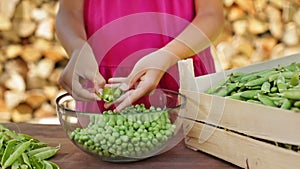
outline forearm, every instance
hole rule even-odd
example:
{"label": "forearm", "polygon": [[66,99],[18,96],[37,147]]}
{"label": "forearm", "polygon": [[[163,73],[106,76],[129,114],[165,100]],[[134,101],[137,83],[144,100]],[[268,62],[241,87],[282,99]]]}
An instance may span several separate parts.
{"label": "forearm", "polygon": [[[175,64],[178,60],[187,58],[192,56],[200,52],[210,46],[212,43],[218,36],[221,32],[223,28],[224,19],[222,7],[222,3],[217,0],[205,1],[198,0],[198,5],[196,2],[196,7],[201,6],[196,9],[196,15],[194,19],[191,24],[187,26],[181,34],[169,43],[164,47],[162,49],[169,52],[173,55],[177,57],[177,60],[174,60]],[[204,1],[205,2],[207,6],[203,5]]]}
{"label": "forearm", "polygon": [[74,50],[78,50],[85,44],[86,40],[86,35],[84,26],[83,11],[83,0],[77,1],[78,2],[73,2],[69,0],[61,0],[60,2],[60,6],[56,19],[56,33],[59,40],[61,44],[64,48],[70,57]]}

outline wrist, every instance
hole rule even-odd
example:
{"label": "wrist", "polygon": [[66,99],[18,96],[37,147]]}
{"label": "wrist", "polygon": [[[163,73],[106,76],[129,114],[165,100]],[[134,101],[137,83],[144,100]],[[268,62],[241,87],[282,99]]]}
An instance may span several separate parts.
{"label": "wrist", "polygon": [[180,57],[174,53],[170,51],[163,48],[160,49],[156,51],[154,56],[156,57],[157,63],[162,65],[161,68],[165,71],[174,65],[177,64],[177,63],[180,59]]}

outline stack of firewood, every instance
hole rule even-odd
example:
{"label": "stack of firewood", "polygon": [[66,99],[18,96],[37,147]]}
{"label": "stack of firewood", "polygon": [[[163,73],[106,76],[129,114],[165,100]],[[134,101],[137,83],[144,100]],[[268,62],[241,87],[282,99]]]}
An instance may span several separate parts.
{"label": "stack of firewood", "polygon": [[[0,113],[0,122],[22,122],[43,117],[56,117],[55,102],[55,98],[63,91],[57,82],[59,75],[67,63],[68,59],[64,50],[63,50],[55,36],[54,23],[59,4],[57,0],[0,0]],[[226,20],[224,31],[215,44],[215,51],[221,63],[222,69],[229,69],[248,65],[253,63],[288,55],[300,51],[299,37],[300,33],[300,4],[299,0],[223,0]]]}
{"label": "stack of firewood", "polygon": [[254,63],[276,58],[300,52],[300,4],[300,0],[223,0],[225,11],[226,22],[225,25],[225,29],[216,45],[216,50],[224,69],[230,69],[248,65]]}
{"label": "stack of firewood", "polygon": [[0,89],[0,122],[24,122],[36,118],[56,116],[56,113],[54,100],[62,89],[57,83],[58,76],[67,62],[66,54],[56,39],[54,30],[55,18],[58,6],[58,1],[48,0],[1,0],[0,3]]}

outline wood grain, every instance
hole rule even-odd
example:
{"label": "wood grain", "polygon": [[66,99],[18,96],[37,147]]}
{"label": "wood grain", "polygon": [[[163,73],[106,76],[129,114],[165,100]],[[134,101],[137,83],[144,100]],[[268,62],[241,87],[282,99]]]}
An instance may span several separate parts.
{"label": "wood grain", "polygon": [[198,151],[194,151],[190,149],[185,146],[184,142],[179,143],[176,147],[160,155],[144,160],[132,163],[113,163],[101,161],[100,159],[86,154],[80,150],[68,139],[61,126],[57,125],[43,125],[39,124],[17,123],[5,123],[4,125],[11,129],[27,134],[46,142],[50,145],[55,146],[60,144],[61,148],[59,152],[50,160],[56,163],[63,169],[93,169],[97,168],[106,169],[128,169],[126,168],[135,169],[152,169],[156,168],[163,169],[194,169],[198,168],[205,169],[238,169],[238,167],[212,156]]}

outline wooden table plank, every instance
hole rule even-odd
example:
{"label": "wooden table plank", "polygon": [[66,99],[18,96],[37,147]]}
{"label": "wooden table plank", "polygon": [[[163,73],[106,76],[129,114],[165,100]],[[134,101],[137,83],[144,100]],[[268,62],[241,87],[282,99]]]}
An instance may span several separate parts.
{"label": "wooden table plank", "polygon": [[8,123],[4,125],[11,129],[16,130],[22,133],[28,134],[40,140],[48,143],[49,145],[54,146],[61,145],[61,149],[51,160],[59,165],[63,169],[93,169],[97,168],[106,169],[128,169],[126,168],[135,169],[152,169],[156,168],[163,169],[186,169],[184,168],[193,169],[197,168],[204,169],[238,169],[238,167],[209,155],[202,152],[197,152],[190,149],[185,146],[183,141],[176,146],[172,149],[164,153],[157,156],[146,159],[141,161],[130,163],[113,163],[101,161],[99,158],[89,155],[83,152],[78,148],[68,139],[61,126],[57,125],[27,124],[29,123]]}

